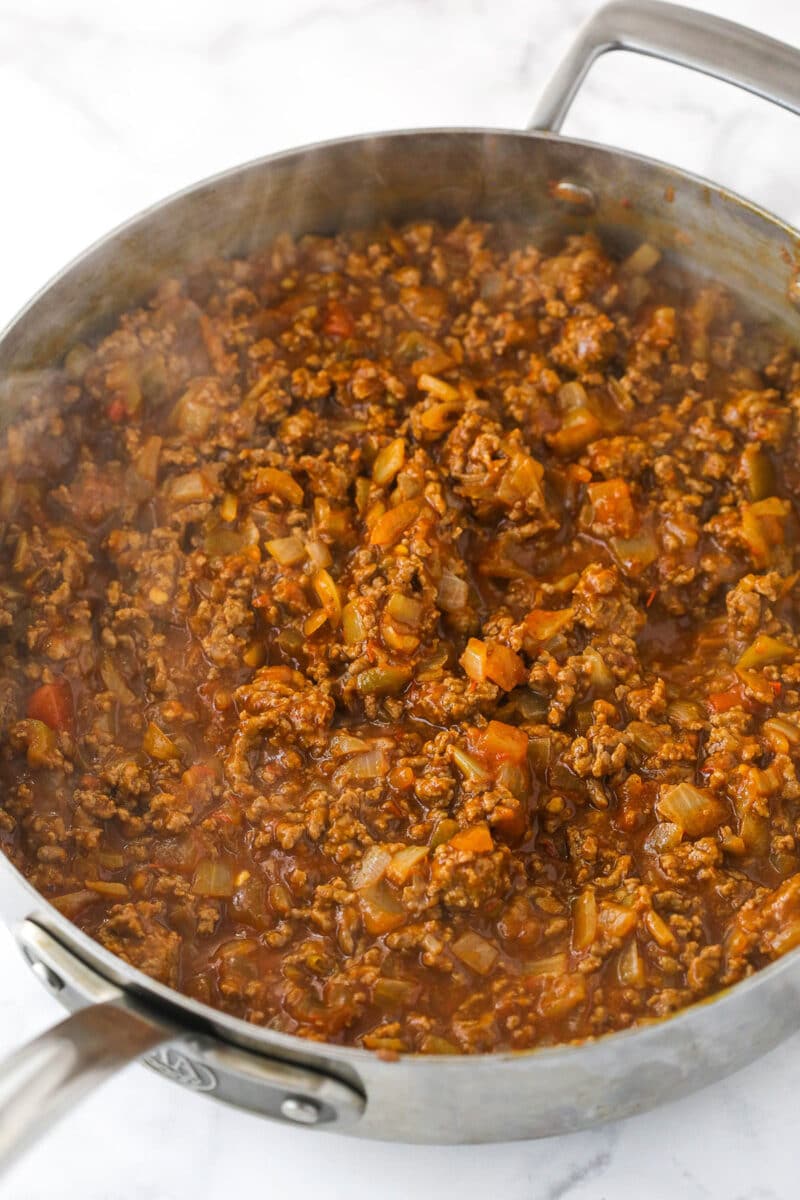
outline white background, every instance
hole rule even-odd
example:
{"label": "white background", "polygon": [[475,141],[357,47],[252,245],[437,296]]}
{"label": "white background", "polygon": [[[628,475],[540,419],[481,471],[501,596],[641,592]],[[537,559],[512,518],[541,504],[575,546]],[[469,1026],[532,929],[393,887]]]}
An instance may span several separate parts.
{"label": "white background", "polygon": [[[545,79],[593,3],[589,0],[352,0],[126,0],[0,0],[0,135],[3,159],[0,193],[0,324],[73,254],[138,209],[203,176],[275,149],[356,132],[423,125],[522,126]],[[0,1194],[19,1200],[272,1200],[399,1200],[456,1197],[462,1200],[708,1200],[788,1200],[798,1193],[800,1038],[794,1039],[744,1072],[685,1101],[615,1126],[545,1142],[470,1148],[419,1148],[365,1143],[270,1125],[183,1092],[139,1067],[129,1068],[73,1114],[0,1185]],[[636,149],[706,174],[800,225],[800,120],[730,88],[660,64],[614,55],[597,64],[568,121],[566,132]],[[0,929],[0,1053],[53,1022],[59,1012],[19,960],[9,935]],[[706,0],[706,7],[800,46],[800,5],[794,0]]]}

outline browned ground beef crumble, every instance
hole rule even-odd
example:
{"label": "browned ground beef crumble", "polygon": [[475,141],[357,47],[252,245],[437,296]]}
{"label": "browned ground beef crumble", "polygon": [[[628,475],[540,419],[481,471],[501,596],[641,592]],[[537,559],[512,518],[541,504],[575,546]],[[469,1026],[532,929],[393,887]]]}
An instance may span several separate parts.
{"label": "browned ground beef crumble", "polygon": [[213,261],[164,286],[94,346],[76,345],[60,369],[15,384],[21,414],[2,432],[0,611],[0,834],[4,851],[54,905],[114,953],[165,983],[238,1016],[289,1033],[392,1052],[494,1051],[581,1039],[668,1014],[747,975],[800,942],[800,648],[796,632],[799,367],[791,352],[742,318],[721,288],[688,282],[646,245],[620,265],[590,235],[571,237],[550,257],[521,237],[467,221],[276,243],[246,260]]}

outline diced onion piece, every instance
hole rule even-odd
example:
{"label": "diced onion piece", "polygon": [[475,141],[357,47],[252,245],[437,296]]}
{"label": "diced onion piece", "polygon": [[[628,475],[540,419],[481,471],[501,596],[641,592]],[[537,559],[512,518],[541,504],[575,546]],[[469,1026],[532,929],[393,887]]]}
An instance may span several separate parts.
{"label": "diced onion piece", "polygon": [[329,567],[333,563],[333,558],[328,547],[322,540],[312,539],[306,543],[306,548],[309,558],[314,565],[321,569]]}
{"label": "diced onion piece", "polygon": [[752,443],[745,447],[741,460],[742,471],[745,476],[751,500],[760,501],[774,494],[775,488],[775,476],[772,464],[763,448]]}
{"label": "diced onion piece", "polygon": [[800,727],[792,721],[782,716],[776,716],[766,721],[762,727],[762,733],[776,753],[788,753],[791,748],[796,748],[800,743]]}
{"label": "diced onion piece", "polygon": [[356,678],[356,687],[361,695],[392,695],[397,693],[408,683],[412,673],[411,667],[405,666],[371,667],[361,672]]}
{"label": "diced onion piece", "polygon": [[590,442],[599,436],[602,431],[601,423],[592,411],[587,407],[577,407],[568,411],[564,416],[560,430],[548,436],[549,443],[556,454],[560,456],[568,456],[581,450]]}
{"label": "diced onion piece", "polygon": [[214,486],[208,477],[201,471],[193,471],[177,476],[171,480],[169,486],[169,498],[173,503],[182,504],[202,502],[212,497],[214,493]]}
{"label": "diced onion piece", "polygon": [[708,790],[698,788],[689,782],[685,781],[662,790],[656,806],[659,817],[677,825],[692,839],[702,837],[715,831],[728,817],[726,805]]}
{"label": "diced onion piece", "polygon": [[338,586],[326,569],[320,569],[314,575],[312,581],[313,588],[321,604],[325,610],[334,626],[338,626],[342,612],[342,605]]}
{"label": "diced onion piece", "polygon": [[262,642],[251,641],[246,647],[242,654],[242,658],[245,664],[252,669],[256,669],[262,665],[266,658],[266,649]]}
{"label": "diced onion piece", "polygon": [[407,916],[402,906],[392,894],[386,883],[382,881],[359,890],[359,902],[365,927],[368,933],[377,936],[390,932],[405,922]]}
{"label": "diced onion piece", "polygon": [[370,782],[381,779],[386,774],[389,764],[385,753],[380,747],[374,747],[369,750],[355,755],[340,766],[333,775],[333,781],[336,786],[340,786],[351,781]]}
{"label": "diced onion piece", "polygon": [[307,637],[311,637],[315,633],[327,622],[329,618],[328,614],[324,608],[320,608],[312,612],[306,620],[303,627],[304,633]]}
{"label": "diced onion piece", "polygon": [[96,902],[98,893],[92,890],[84,889],[52,898],[50,903],[69,919],[73,920],[90,904]]}
{"label": "diced onion piece", "polygon": [[499,760],[508,760],[513,763],[522,764],[527,761],[529,738],[525,731],[516,727],[497,720],[491,720],[483,734],[483,747],[487,755]]}
{"label": "diced onion piece", "polygon": [[486,674],[488,678],[506,691],[510,691],[523,682],[527,676],[527,671],[520,657],[508,647],[499,642],[489,640],[486,644]]}
{"label": "diced onion piece", "polygon": [[428,856],[430,847],[415,845],[405,847],[393,855],[385,873],[389,882],[397,886],[403,886],[419,863],[423,862]]}
{"label": "diced onion piece", "polygon": [[677,942],[669,926],[653,909],[644,914],[644,923],[651,936],[662,949],[674,951],[677,947]]}
{"label": "diced onion piece", "polygon": [[645,274],[654,268],[661,258],[661,252],[649,243],[643,242],[625,259],[620,268],[621,273],[632,276]]}
{"label": "diced onion piece", "polygon": [[370,480],[365,477],[361,476],[356,478],[355,483],[355,502],[358,513],[363,516],[367,508],[370,494]]}
{"label": "diced onion piece", "polygon": [[400,593],[393,593],[390,597],[387,604],[387,610],[393,619],[412,628],[417,628],[421,623],[424,612],[424,606],[421,601]]}
{"label": "diced onion piece", "polygon": [[126,884],[119,882],[96,880],[85,880],[85,887],[91,891],[103,896],[116,899],[126,899],[129,895],[129,890]]}
{"label": "diced onion piece", "polygon": [[704,722],[704,716],[700,705],[692,701],[676,700],[668,705],[667,712],[668,718],[680,727],[689,729],[701,726]]}
{"label": "diced onion piece", "polygon": [[199,440],[203,438],[208,432],[214,419],[215,408],[203,400],[190,388],[177,402],[172,412],[172,421],[182,435],[189,438]]}
{"label": "diced onion piece", "polygon": [[373,986],[373,1001],[381,1007],[393,1011],[410,1002],[419,989],[417,985],[407,980],[391,978],[379,978]]}
{"label": "diced onion piece", "polygon": [[[496,772],[496,782],[506,788],[511,794],[519,799],[523,799],[529,792],[529,782],[526,769],[521,765],[508,760],[501,762]],[[493,827],[511,835],[515,832],[522,832],[525,824],[523,815],[516,809],[512,810],[509,806],[502,806],[494,810],[493,819]]]}
{"label": "diced onion piece", "polygon": [[623,986],[634,987],[642,987],[646,984],[645,965],[637,943],[636,938],[632,938],[620,952],[617,964],[617,974],[619,981]]}
{"label": "diced onion piece", "polygon": [[329,743],[329,748],[330,752],[333,756],[337,756],[362,752],[370,749],[370,744],[362,738],[351,735],[345,732],[340,731],[333,734]]}
{"label": "diced onion piece", "polygon": [[100,663],[100,674],[107,688],[121,704],[126,705],[134,703],[136,699],[135,695],[123,679],[114,659],[110,654],[103,654]]}
{"label": "diced onion piece", "polygon": [[646,755],[652,755],[658,752],[663,743],[671,738],[671,734],[666,726],[663,729],[645,722],[633,721],[628,724],[626,732],[626,738],[637,750]]}
{"label": "diced onion piece", "polygon": [[541,485],[544,471],[540,463],[526,453],[519,453],[512,456],[497,488],[497,497],[504,504],[511,505],[534,496],[540,504],[544,500]]}
{"label": "diced onion piece", "polygon": [[487,676],[487,643],[474,638],[470,638],[459,662],[470,679],[478,683],[486,681]]}
{"label": "diced onion piece", "polygon": [[767,665],[793,658],[796,652],[791,645],[769,636],[760,633],[741,656],[736,665],[736,671],[759,669]]}
{"label": "diced onion piece", "polygon": [[365,623],[357,605],[351,601],[346,604],[342,611],[342,626],[345,645],[355,645],[363,641],[366,633]]}
{"label": "diced onion piece", "polygon": [[405,463],[406,446],[404,438],[398,437],[390,442],[379,451],[373,464],[372,477],[374,482],[382,486],[387,486],[394,479]]}
{"label": "diced onion piece", "polygon": [[488,769],[477,759],[459,746],[453,746],[451,751],[452,759],[466,778],[477,782],[489,780],[490,776]]}
{"label": "diced onion piece", "polygon": [[419,419],[425,433],[431,437],[444,433],[456,422],[462,410],[463,406],[460,400],[454,401],[444,401],[432,404],[422,412]]}
{"label": "diced onion piece", "polygon": [[614,676],[607,666],[601,654],[592,646],[587,646],[584,651],[584,658],[590,663],[590,680],[594,688],[598,690],[607,690],[613,687],[615,681]]}
{"label": "diced onion piece", "polygon": [[156,484],[162,444],[162,438],[154,435],[148,438],[143,444],[135,460],[134,469],[140,477],[153,485]]}
{"label": "diced onion piece", "polygon": [[417,383],[420,389],[442,401],[453,402],[459,399],[458,389],[440,378],[423,372],[419,377]]}
{"label": "diced onion piece", "polygon": [[236,519],[238,512],[238,497],[233,493],[227,492],[224,496],[220,508],[220,515],[223,520],[229,523]]}
{"label": "diced onion piece", "polygon": [[616,478],[588,484],[587,492],[592,508],[592,525],[599,527],[600,531],[607,532],[626,538],[631,536],[637,528],[638,520],[628,484],[624,479]]}
{"label": "diced onion piece", "polygon": [[352,888],[357,891],[375,884],[384,878],[387,868],[392,860],[392,856],[384,846],[372,845],[367,848],[358,867],[352,877]]}
{"label": "diced onion piece", "polygon": [[228,863],[211,859],[204,859],[198,863],[191,890],[194,895],[210,897],[224,898],[232,896],[235,890],[234,868]]}
{"label": "diced onion piece", "polygon": [[415,633],[407,632],[408,627],[399,622],[395,623],[387,611],[383,612],[380,621],[381,637],[386,647],[402,655],[412,654],[419,646],[421,638]]}
{"label": "diced onion piece", "polygon": [[534,609],[527,614],[523,622],[526,634],[536,643],[543,644],[571,626],[575,611],[571,608],[556,610],[550,610]]}
{"label": "diced onion piece", "polygon": [[774,496],[770,496],[751,504],[746,503],[741,506],[742,532],[745,541],[756,564],[762,566],[767,565],[771,560],[773,547],[781,545],[785,542],[784,522],[790,511],[789,502]]}
{"label": "diced onion piece", "polygon": [[675,848],[682,840],[683,832],[681,826],[669,821],[661,821],[656,824],[647,836],[644,844],[647,851],[657,855]]}
{"label": "diced onion piece", "polygon": [[598,921],[597,916],[597,905],[595,893],[592,888],[587,888],[576,897],[573,907],[573,922],[572,943],[574,950],[581,951],[588,949],[593,943],[596,937]]}
{"label": "diced onion piece", "polygon": [[290,536],[274,539],[266,542],[266,548],[271,557],[282,566],[291,566],[300,562],[306,557],[306,549],[302,541],[297,536]]}
{"label": "diced onion piece", "polygon": [[528,976],[562,976],[568,971],[568,956],[566,952],[558,952],[541,959],[525,964],[523,973]]}
{"label": "diced onion piece", "polygon": [[580,408],[584,408],[587,406],[588,398],[586,391],[582,384],[577,381],[570,381],[563,384],[558,390],[557,397],[560,407],[565,410]]}
{"label": "diced onion piece", "polygon": [[166,761],[180,757],[180,751],[174,742],[154,723],[149,722],[143,738],[143,749],[149,756],[159,761]]}
{"label": "diced onion piece", "polygon": [[393,545],[405,531],[416,519],[420,512],[421,506],[419,500],[414,499],[401,502],[395,507],[389,509],[380,516],[371,528],[369,541],[371,545],[383,547]]}
{"label": "diced onion piece", "polygon": [[436,678],[441,674],[442,669],[448,661],[449,655],[447,647],[440,645],[426,658],[418,662],[416,672],[416,680],[423,681]]}
{"label": "diced onion piece", "polygon": [[473,853],[490,853],[494,848],[494,843],[488,827],[485,823],[480,823],[466,829],[461,830],[450,839],[449,845],[459,851]]}
{"label": "diced onion piece", "polygon": [[122,869],[125,864],[125,859],[123,854],[118,852],[104,851],[99,851],[96,855],[97,862],[103,867],[108,870],[117,870]]}
{"label": "diced onion piece", "polygon": [[461,961],[477,974],[484,976],[490,972],[499,954],[498,948],[475,932],[470,930],[465,933],[452,944],[452,951]]}
{"label": "diced onion piece", "polygon": [[444,572],[438,586],[437,599],[438,604],[442,611],[450,613],[458,612],[464,609],[467,605],[469,597],[469,588],[467,582],[454,574],[448,572]]}
{"label": "diced onion piece", "polygon": [[609,937],[617,939],[627,936],[636,926],[638,922],[637,913],[631,908],[609,901],[605,901],[600,904],[598,917],[600,926],[605,934]]}
{"label": "diced onion piece", "polygon": [[629,537],[610,537],[610,545],[615,555],[624,569],[630,574],[638,574],[654,562],[659,555],[659,546],[654,532],[648,528],[644,528]]}
{"label": "diced onion piece", "polygon": [[272,467],[262,467],[257,470],[254,488],[255,492],[260,495],[266,494],[285,501],[294,506],[302,505],[304,497],[303,489],[300,485],[288,472]]}
{"label": "diced onion piece", "polygon": [[432,1034],[427,1034],[422,1038],[421,1045],[421,1052],[428,1055],[435,1054],[446,1054],[451,1055],[460,1053],[459,1048],[452,1042],[438,1035]]}

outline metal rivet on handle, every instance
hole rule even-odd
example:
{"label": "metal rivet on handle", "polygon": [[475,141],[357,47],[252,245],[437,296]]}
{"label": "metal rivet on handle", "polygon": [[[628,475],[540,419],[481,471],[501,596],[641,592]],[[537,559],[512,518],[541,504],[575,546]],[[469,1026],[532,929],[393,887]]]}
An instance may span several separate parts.
{"label": "metal rivet on handle", "polygon": [[297,1097],[288,1097],[281,1103],[280,1112],[283,1117],[296,1123],[308,1125],[316,1124],[320,1118],[320,1108],[314,1101]]}

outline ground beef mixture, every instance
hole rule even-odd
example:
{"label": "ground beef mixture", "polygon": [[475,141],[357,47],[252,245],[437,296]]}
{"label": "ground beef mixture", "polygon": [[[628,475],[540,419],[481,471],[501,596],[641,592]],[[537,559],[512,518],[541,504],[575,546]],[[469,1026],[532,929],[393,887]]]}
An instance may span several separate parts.
{"label": "ground beef mixture", "polygon": [[742,978],[800,943],[800,640],[797,630],[800,369],[791,352],[740,313],[724,290],[685,279],[648,244],[616,262],[591,235],[569,237],[548,254],[522,235],[467,222],[278,241],[247,259],[211,261],[164,285],[92,346],[76,345],[58,370],[7,382],[19,407],[0,449],[0,837],[5,853],[58,909],[112,952],[163,982],[230,1013],[283,1032],[395,1053],[482,1052],[578,1040],[664,1016]]}

